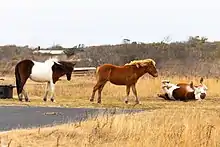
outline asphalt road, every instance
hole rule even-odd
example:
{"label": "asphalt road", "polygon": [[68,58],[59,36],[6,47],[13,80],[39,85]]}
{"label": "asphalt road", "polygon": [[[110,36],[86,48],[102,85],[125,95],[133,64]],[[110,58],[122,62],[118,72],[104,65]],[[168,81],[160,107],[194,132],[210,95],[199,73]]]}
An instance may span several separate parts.
{"label": "asphalt road", "polygon": [[7,131],[12,129],[21,128],[37,127],[44,126],[50,126],[64,123],[82,121],[89,118],[90,117],[94,117],[98,115],[99,114],[110,114],[129,113],[133,113],[143,111],[141,110],[130,110],[108,109],[104,109],[82,108],[68,108],[46,107],[35,107],[13,106],[0,106],[0,131]]}

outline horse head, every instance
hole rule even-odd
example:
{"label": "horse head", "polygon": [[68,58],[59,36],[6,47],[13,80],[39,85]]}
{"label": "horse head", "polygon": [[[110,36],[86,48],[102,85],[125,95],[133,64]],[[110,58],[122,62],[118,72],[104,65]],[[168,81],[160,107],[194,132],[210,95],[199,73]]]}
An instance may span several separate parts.
{"label": "horse head", "polygon": [[200,85],[196,86],[193,85],[193,82],[190,83],[190,87],[194,90],[195,99],[198,99],[196,100],[200,99],[204,99],[206,96],[208,88],[207,87],[203,82],[204,80],[202,77],[200,80]]}
{"label": "horse head", "polygon": [[55,65],[53,68],[57,73],[59,76],[59,77],[63,75],[66,75],[68,81],[72,80],[71,79],[71,76],[74,69],[74,67],[76,63],[75,61],[57,61],[59,62],[54,62],[54,66]]}
{"label": "horse head", "polygon": [[142,61],[138,64],[142,67],[145,67],[145,71],[147,72],[154,77],[158,77],[158,72],[156,68],[156,62],[154,60],[150,59],[146,59],[144,60],[140,60]]}
{"label": "horse head", "polygon": [[144,72],[147,73],[148,73],[154,77],[158,77],[158,72],[156,68],[156,62],[152,59],[146,59],[142,60],[137,60],[131,61],[130,63],[124,64],[126,65],[137,65],[135,66],[139,69],[140,68],[144,68]]}
{"label": "horse head", "polygon": [[71,76],[74,69],[74,67],[76,64],[76,62],[74,61],[60,61],[60,63],[64,66],[64,70],[68,81],[72,80],[71,79]]}

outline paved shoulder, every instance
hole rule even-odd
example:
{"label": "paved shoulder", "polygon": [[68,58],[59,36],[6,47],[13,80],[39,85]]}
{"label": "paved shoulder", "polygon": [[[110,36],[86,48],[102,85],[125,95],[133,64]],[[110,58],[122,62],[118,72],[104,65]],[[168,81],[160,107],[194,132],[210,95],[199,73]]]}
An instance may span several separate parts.
{"label": "paved shoulder", "polygon": [[69,108],[47,107],[33,107],[13,106],[1,106],[0,109],[0,131],[5,131],[17,128],[37,127],[41,126],[59,124],[63,123],[80,121],[101,113],[121,113],[138,112],[142,110],[124,110],[108,109],[104,109],[82,108]]}

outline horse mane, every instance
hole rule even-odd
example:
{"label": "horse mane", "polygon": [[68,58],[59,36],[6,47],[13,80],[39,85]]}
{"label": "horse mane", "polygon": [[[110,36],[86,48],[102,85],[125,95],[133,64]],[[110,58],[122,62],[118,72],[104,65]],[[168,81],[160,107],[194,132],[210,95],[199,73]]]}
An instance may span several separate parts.
{"label": "horse mane", "polygon": [[55,63],[60,64],[58,63],[59,61],[58,57],[51,57],[46,60],[45,59],[45,63],[49,62],[47,63],[53,62],[57,62]]}
{"label": "horse mane", "polygon": [[74,67],[76,63],[75,61],[68,61],[60,60],[58,63],[63,65],[67,67]]}
{"label": "horse mane", "polygon": [[145,59],[143,60],[134,60],[130,62],[125,64],[126,65],[136,65],[138,67],[140,66],[143,67],[148,65],[145,63],[152,63],[155,67],[156,63],[153,59]]}

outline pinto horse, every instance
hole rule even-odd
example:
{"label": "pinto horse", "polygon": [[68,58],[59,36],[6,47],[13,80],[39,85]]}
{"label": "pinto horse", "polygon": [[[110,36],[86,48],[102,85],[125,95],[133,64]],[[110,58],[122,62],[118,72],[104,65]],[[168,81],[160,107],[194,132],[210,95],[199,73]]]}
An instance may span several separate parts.
{"label": "pinto horse", "polygon": [[54,102],[54,96],[55,84],[59,79],[61,76],[66,75],[68,81],[72,80],[71,79],[71,76],[74,69],[75,63],[72,61],[60,61],[56,59],[51,58],[43,62],[40,62],[32,60],[26,59],[21,61],[16,64],[15,69],[16,85],[18,97],[21,102],[23,98],[23,94],[25,98],[25,101],[29,101],[27,94],[24,89],[24,85],[29,77],[32,81],[39,82],[47,82],[46,90],[45,95],[43,99],[45,101],[47,101],[47,96],[49,91],[49,87],[50,85],[51,95],[51,101]]}
{"label": "pinto horse", "polygon": [[168,80],[163,80],[162,83],[162,88],[165,93],[163,94],[158,94],[158,97],[164,98],[166,100],[176,100],[185,101],[192,100],[196,100],[201,101],[199,100],[205,99],[206,95],[208,89],[204,83],[203,85],[203,78],[201,78],[200,81],[200,85],[197,86],[193,84],[192,80],[191,83],[183,83],[173,84]]}
{"label": "pinto horse", "polygon": [[98,67],[97,66],[96,74],[97,82],[95,86],[93,88],[92,94],[89,101],[93,102],[96,91],[98,90],[98,98],[97,103],[101,103],[101,93],[106,83],[106,82],[110,81],[112,84],[119,85],[125,85],[126,87],[126,91],[127,95],[125,99],[125,103],[127,104],[128,103],[128,99],[130,92],[130,88],[132,88],[133,93],[135,96],[136,100],[136,104],[139,104],[139,100],[137,96],[137,91],[135,86],[139,78],[145,74],[145,73],[149,73],[150,75],[154,77],[158,77],[158,73],[156,68],[156,64],[154,60],[150,59],[147,59],[143,60],[135,60],[122,66],[118,66],[110,64],[104,64]]}

